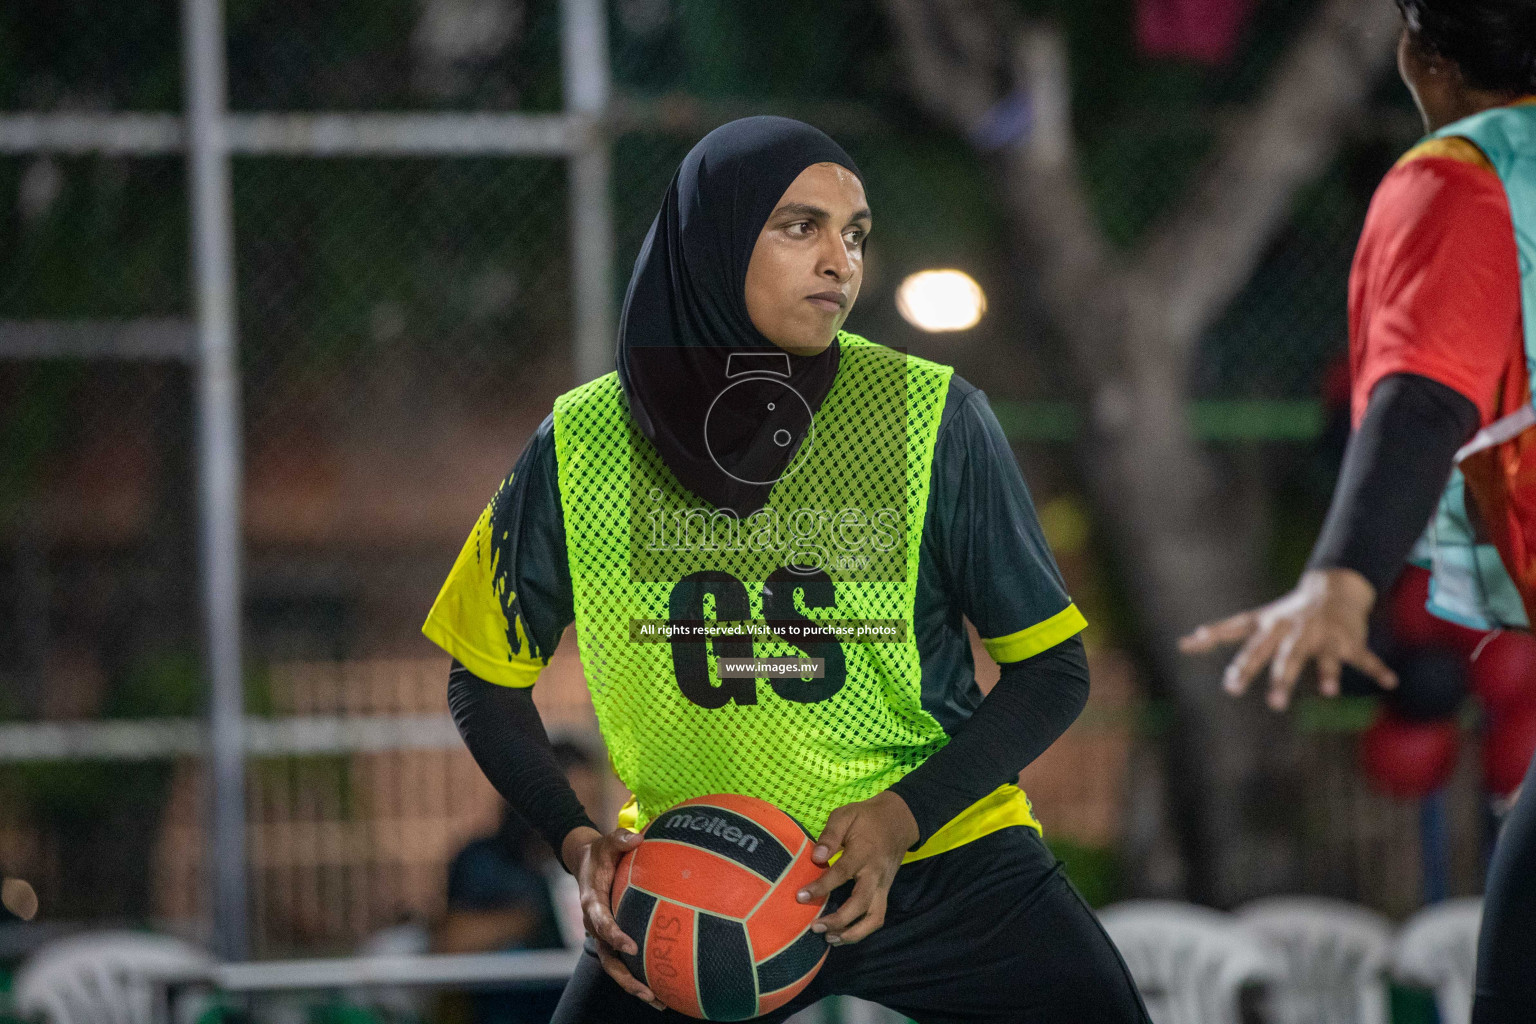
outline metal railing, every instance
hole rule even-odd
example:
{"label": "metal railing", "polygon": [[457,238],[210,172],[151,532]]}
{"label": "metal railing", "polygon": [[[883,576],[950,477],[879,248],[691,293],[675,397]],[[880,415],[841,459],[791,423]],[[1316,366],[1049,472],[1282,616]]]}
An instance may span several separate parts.
{"label": "metal railing", "polygon": [[[210,761],[212,784],[210,846],[216,950],[235,959],[248,952],[244,758],[265,741],[324,732],[340,744],[338,726],[290,723],[273,732],[244,717],[241,636],[243,463],[230,159],[233,155],[338,156],[555,156],[567,159],[570,171],[569,223],[574,314],[573,358],[578,383],[611,369],[613,241],[608,138],[603,126],[610,100],[606,9],[600,0],[561,0],[564,112],[556,114],[352,114],[228,113],[223,0],[184,0],[181,17],[186,114],[15,113],[0,115],[0,153],[103,155],[141,157],[187,154],[195,319],[97,322],[15,321],[0,323],[0,359],[77,358],[186,361],[195,372],[199,540],[210,712],[205,737],[185,723],[41,727],[30,739],[8,734],[5,749],[109,749],[149,738],[168,749],[199,749]],[[442,724],[408,726],[443,736]]]}

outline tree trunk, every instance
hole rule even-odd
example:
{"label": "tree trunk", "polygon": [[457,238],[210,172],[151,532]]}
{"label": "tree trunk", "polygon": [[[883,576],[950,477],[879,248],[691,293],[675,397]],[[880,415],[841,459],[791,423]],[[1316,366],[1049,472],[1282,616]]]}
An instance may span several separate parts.
{"label": "tree trunk", "polygon": [[[1266,598],[1261,559],[1267,525],[1264,498],[1254,480],[1222,471],[1217,459],[1191,436],[1185,419],[1191,362],[1199,337],[1248,279],[1298,190],[1323,170],[1390,58],[1398,14],[1386,0],[1329,0],[1289,48],[1269,89],[1233,130],[1176,213],[1128,260],[1113,255],[1093,217],[1075,166],[1065,48],[1054,30],[1015,23],[1004,6],[985,0],[886,0],[916,96],[928,109],[991,155],[1014,241],[1036,272],[1043,299],[1070,350],[1074,373],[1090,407],[1088,428],[1075,449],[1084,480],[1132,595],[1156,684],[1175,709],[1166,746],[1166,801],[1181,838],[1183,895],[1224,906],[1296,879],[1296,834],[1274,793],[1295,783],[1283,733],[1255,703],[1226,700],[1219,686],[1219,662],[1183,660],[1175,651],[1176,638],[1198,623],[1251,606]],[[1000,114],[1022,103],[1031,116],[1010,122]],[[1012,93],[999,94],[998,80],[1013,81]],[[1008,134],[1007,123],[1028,125]]]}

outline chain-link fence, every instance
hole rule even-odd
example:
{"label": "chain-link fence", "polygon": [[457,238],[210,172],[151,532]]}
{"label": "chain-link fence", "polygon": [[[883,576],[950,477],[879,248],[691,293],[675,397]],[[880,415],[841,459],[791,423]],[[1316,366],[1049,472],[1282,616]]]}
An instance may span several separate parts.
{"label": "chain-link fence", "polygon": [[[245,457],[245,627],[248,712],[298,730],[299,719],[440,718],[446,661],[419,637],[419,624],[463,537],[556,395],[576,383],[571,163],[559,154],[302,152],[286,143],[232,155],[234,257]],[[0,284],[0,713],[10,724],[196,718],[204,707],[197,555],[194,317],[178,5],[76,1],[0,11]],[[983,164],[961,141],[916,117],[878,4],[739,5],[707,0],[615,0],[608,6],[614,97],[610,137],[614,309],[658,202],[683,153],[711,127],[743,112],[790,112],[827,127],[862,165],[876,216],[865,287],[850,329],[957,365],[998,399],[1056,400],[1065,380]],[[341,949],[401,915],[440,912],[446,863],[458,844],[495,826],[495,799],[451,734],[405,724],[395,752],[344,740],[267,752],[246,779],[256,951]],[[553,0],[423,0],[295,5],[246,0],[227,6],[229,100],[235,117],[271,110],[555,114],[562,110],[561,10]],[[0,867],[33,880],[55,919],[205,919],[200,760],[183,751],[121,761],[95,756],[0,762]],[[1199,398],[1314,399],[1326,364],[1344,350],[1344,277],[1371,184],[1412,133],[1382,122],[1303,195],[1248,286],[1204,340],[1191,393]],[[1222,117],[1258,89],[1275,52],[1260,36],[1217,87],[1170,88],[1161,128],[1142,107],[1094,93],[1082,69],[1084,171],[1108,237],[1129,246],[1154,222],[1216,138]],[[1053,838],[1113,850],[1123,826],[1123,790],[1086,792],[1081,759],[1125,766],[1139,702],[1134,670],[1111,650],[1119,700],[1030,784]],[[935,264],[965,267],[989,294],[989,315],[974,332],[948,342],[920,334],[897,316],[891,295],[904,274]],[[558,729],[596,742],[569,634],[558,672],[541,685]],[[1355,840],[1344,823],[1365,817],[1398,835],[1408,812],[1361,801],[1354,792],[1326,805],[1319,864]],[[1395,864],[1359,892],[1399,910],[1417,885],[1416,863]],[[1357,779],[1348,742],[1317,745],[1318,774]],[[1071,480],[1056,452],[1035,445],[1022,454],[1050,481]],[[63,116],[43,143],[24,113]],[[1084,559],[1073,590],[1092,591],[1101,568]],[[1277,35],[1295,16],[1269,3]],[[322,150],[328,136],[310,124],[305,137]],[[91,115],[147,114],[108,124]]]}

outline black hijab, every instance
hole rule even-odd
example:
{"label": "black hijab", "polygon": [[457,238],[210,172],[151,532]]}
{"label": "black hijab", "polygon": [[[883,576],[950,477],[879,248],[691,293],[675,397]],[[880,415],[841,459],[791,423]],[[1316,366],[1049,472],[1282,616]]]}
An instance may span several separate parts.
{"label": "black hijab", "polygon": [[[744,518],[765,505],[772,485],[791,463],[836,374],[841,352],[837,340],[814,356],[795,356],[776,346],[755,328],[745,307],[745,278],[757,237],[786,189],[806,167],[826,161],[838,164],[863,177],[839,145],[813,126],[786,117],[754,116],[733,121],[710,132],[687,155],[674,176],[635,263],[621,316],[616,364],[632,418],[680,482],[697,495]],[[751,369],[760,375],[742,382],[742,372]]]}

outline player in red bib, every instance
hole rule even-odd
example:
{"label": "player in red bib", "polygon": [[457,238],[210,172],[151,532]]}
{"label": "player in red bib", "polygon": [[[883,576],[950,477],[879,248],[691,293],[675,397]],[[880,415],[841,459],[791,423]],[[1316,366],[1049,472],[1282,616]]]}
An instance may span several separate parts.
{"label": "player in red bib", "polygon": [[[1530,157],[1516,152],[1506,181],[1478,145],[1455,134],[1471,116],[1536,101],[1536,0],[1397,0],[1405,18],[1398,65],[1430,131],[1448,130],[1410,149],[1382,181],[1369,209],[1349,281],[1353,431],[1329,514],[1303,577],[1290,593],[1268,605],[1202,626],[1180,644],[1190,654],[1232,643],[1243,645],[1226,670],[1225,687],[1237,696],[1268,666],[1268,702],[1276,711],[1286,707],[1302,670],[1315,665],[1323,694],[1338,694],[1342,665],[1354,666],[1386,688],[1397,685],[1392,671],[1366,647],[1367,622],[1378,596],[1391,584],[1438,508],[1459,452],[1476,434],[1531,402],[1522,293],[1522,253],[1514,225],[1534,211],[1512,211],[1510,196],[1529,196]],[[1490,868],[1479,957],[1475,1024],[1529,1021],[1536,1006],[1536,781],[1529,774]],[[1479,487],[1469,461],[1461,463],[1485,531],[1506,540],[1521,533],[1532,493],[1514,477],[1499,487]],[[1528,560],[1513,545],[1499,543],[1497,552],[1514,584],[1532,590]],[[1525,131],[1524,113],[1518,110],[1506,120]],[[1536,592],[1519,594],[1526,608],[1536,607]]]}

